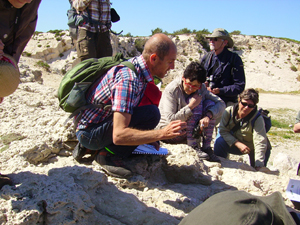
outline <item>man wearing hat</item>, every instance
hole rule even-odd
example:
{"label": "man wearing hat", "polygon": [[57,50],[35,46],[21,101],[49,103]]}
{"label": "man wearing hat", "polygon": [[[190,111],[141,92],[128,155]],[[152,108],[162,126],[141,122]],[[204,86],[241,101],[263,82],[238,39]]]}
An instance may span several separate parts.
{"label": "man wearing hat", "polygon": [[192,211],[181,221],[179,225],[218,225],[222,224],[227,225],[294,225],[298,224],[299,220],[294,212],[289,213],[279,192],[275,192],[268,196],[255,196],[243,191],[236,190],[234,191],[225,191],[214,195],[209,198],[203,203],[197,207]]}
{"label": "man wearing hat", "polygon": [[[230,51],[227,49],[233,47],[233,41],[229,34],[225,29],[221,28],[216,28],[211,35],[206,37],[209,41],[211,51],[206,54],[202,59],[201,62],[207,72],[207,80],[206,85],[208,90],[214,94],[219,96],[226,104],[226,106],[230,106],[237,102],[237,96],[244,90],[245,86],[245,76],[244,72],[243,63],[241,59],[237,54]],[[216,124],[218,124],[221,118],[217,118]]]}
{"label": "man wearing hat", "polygon": [[[3,100],[3,98],[13,93],[18,87],[20,80],[20,73],[17,64],[19,60],[20,56],[35,30],[37,19],[37,13],[41,0],[0,0],[0,104]],[[5,185],[10,185],[13,183],[8,176],[0,174],[0,190]]]}

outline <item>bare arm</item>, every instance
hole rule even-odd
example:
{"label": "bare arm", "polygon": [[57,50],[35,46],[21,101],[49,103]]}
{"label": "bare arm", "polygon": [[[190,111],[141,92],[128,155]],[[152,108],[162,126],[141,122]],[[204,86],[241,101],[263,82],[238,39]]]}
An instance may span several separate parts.
{"label": "bare arm", "polygon": [[147,130],[143,131],[128,127],[131,119],[131,114],[118,112],[114,112],[113,119],[113,140],[114,144],[119,145],[138,145],[142,144],[149,143],[160,140],[170,139],[184,134],[183,129],[187,128],[186,127],[186,123],[179,120],[173,121],[164,128],[159,130]]}

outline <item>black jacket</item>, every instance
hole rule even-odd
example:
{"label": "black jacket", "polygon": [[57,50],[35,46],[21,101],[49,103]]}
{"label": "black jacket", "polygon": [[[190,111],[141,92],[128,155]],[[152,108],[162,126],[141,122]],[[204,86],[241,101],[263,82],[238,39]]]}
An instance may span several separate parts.
{"label": "black jacket", "polygon": [[[35,30],[37,22],[37,13],[41,0],[34,0],[30,3],[25,4],[21,9],[17,9],[12,6],[7,0],[0,0],[0,38],[5,45],[4,52],[8,54],[13,56],[18,63],[20,56]],[[17,17],[19,22],[16,24],[15,22]]]}

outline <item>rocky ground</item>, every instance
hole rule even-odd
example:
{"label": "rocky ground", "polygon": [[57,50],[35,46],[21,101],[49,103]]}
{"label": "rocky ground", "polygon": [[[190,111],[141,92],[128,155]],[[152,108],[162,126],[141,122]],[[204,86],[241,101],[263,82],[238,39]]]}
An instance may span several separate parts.
{"label": "rocky ground", "polygon": [[[213,194],[227,190],[243,190],[256,195],[267,195],[279,190],[288,206],[293,207],[286,195],[285,190],[290,178],[297,179],[296,168],[300,159],[297,149],[298,139],[283,139],[279,136],[271,137],[273,148],[269,165],[270,169],[278,169],[280,173],[256,172],[247,164],[247,157],[231,157],[232,160],[222,159],[222,163],[215,163],[199,160],[194,150],[185,145],[162,145],[170,151],[166,157],[143,155],[137,155],[128,159],[127,163],[135,174],[130,180],[108,177],[95,162],[77,163],[70,154],[77,142],[70,121],[65,127],[64,122],[68,115],[59,108],[56,93],[60,81],[65,71],[69,69],[76,58],[76,54],[67,35],[62,35],[60,41],[52,34],[41,34],[32,38],[20,62],[22,82],[14,94],[6,98],[0,106],[0,151],[0,172],[13,178],[14,186],[4,186],[0,192],[0,224],[178,224],[183,217]],[[240,35],[233,37],[244,61],[247,78],[247,87],[254,87],[268,91],[287,92],[300,90],[297,78],[300,73],[290,70],[291,65],[297,66],[299,45],[281,40]],[[299,108],[299,95],[281,94],[260,94],[260,106],[270,109],[272,118],[284,117],[292,124]],[[176,67],[164,80],[165,84],[175,76],[180,76],[186,65],[192,60],[200,59],[203,49],[191,34],[174,37],[179,52]],[[122,51],[127,54],[138,54],[133,38],[121,38],[113,37],[114,51]]]}

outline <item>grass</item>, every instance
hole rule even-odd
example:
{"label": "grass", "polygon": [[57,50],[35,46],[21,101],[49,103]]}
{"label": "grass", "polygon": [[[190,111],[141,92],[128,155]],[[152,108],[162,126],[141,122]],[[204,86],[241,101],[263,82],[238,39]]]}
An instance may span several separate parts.
{"label": "grass", "polygon": [[294,91],[285,92],[271,91],[267,91],[263,89],[259,88],[256,88],[257,91],[259,91],[259,93],[263,93],[276,94],[285,94],[296,95],[300,95],[300,90]]}
{"label": "grass", "polygon": [[269,132],[268,131],[268,136],[271,142],[271,143],[282,142],[289,140],[300,141],[300,135],[293,132],[291,125],[293,126],[297,112],[298,111],[284,108],[279,108],[281,109],[270,109],[270,113],[272,122],[272,126]]}

